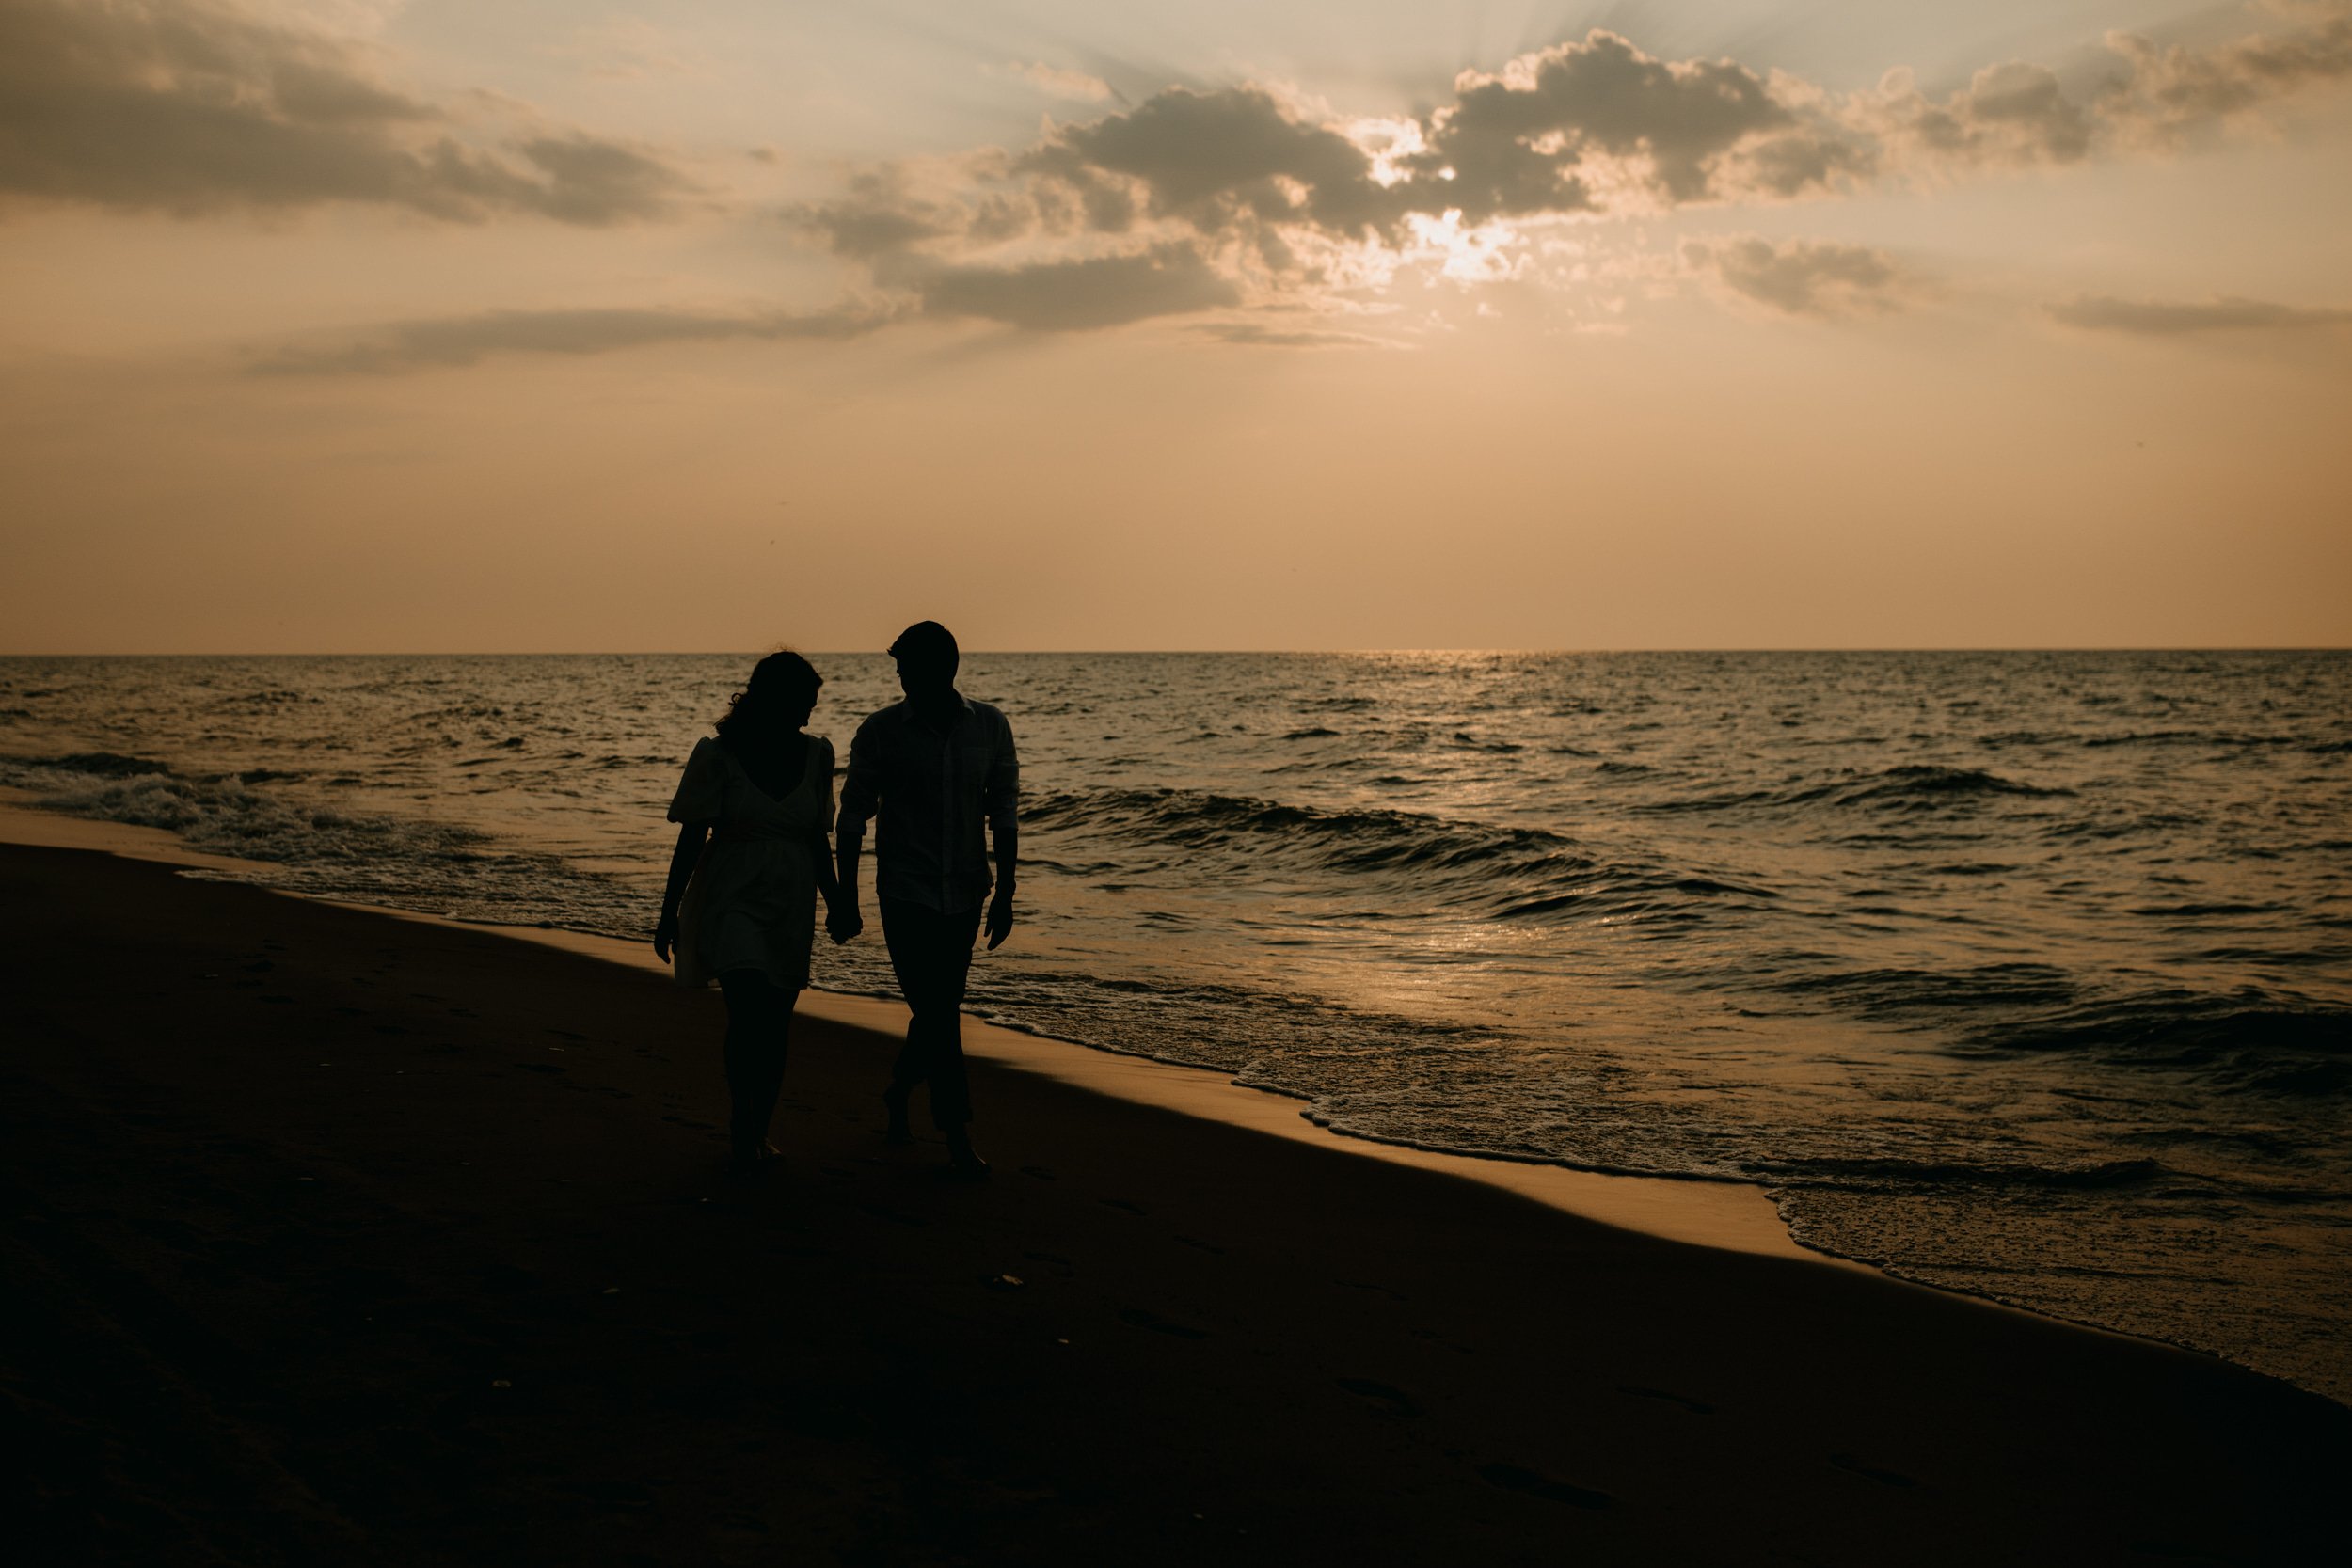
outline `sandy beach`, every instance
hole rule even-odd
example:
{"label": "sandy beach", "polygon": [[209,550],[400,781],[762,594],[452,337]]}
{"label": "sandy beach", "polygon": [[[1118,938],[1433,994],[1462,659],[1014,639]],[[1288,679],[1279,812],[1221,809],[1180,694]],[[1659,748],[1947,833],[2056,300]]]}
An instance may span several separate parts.
{"label": "sandy beach", "polygon": [[0,0],[0,1565],[950,1568],[2293,1565],[2352,1560],[2352,0],[1603,5],[411,4],[406,0]]}
{"label": "sandy beach", "polygon": [[8,994],[6,1395],[19,1451],[13,1530],[45,1561],[1035,1562],[1039,1561],[1950,1562],[2313,1561],[2341,1539],[2332,1489],[2352,1459],[2352,1411],[2212,1360],[1938,1294],[1732,1236],[1708,1246],[1583,1218],[1534,1194],[1084,1088],[1053,1072],[983,1058],[974,1070],[992,1183],[936,1180],[937,1148],[883,1147],[876,1094],[893,1041],[839,1016],[802,1020],[775,1136],[788,1156],[775,1181],[744,1187],[720,1177],[719,1002],[587,954],[212,882],[87,848],[0,847]]}

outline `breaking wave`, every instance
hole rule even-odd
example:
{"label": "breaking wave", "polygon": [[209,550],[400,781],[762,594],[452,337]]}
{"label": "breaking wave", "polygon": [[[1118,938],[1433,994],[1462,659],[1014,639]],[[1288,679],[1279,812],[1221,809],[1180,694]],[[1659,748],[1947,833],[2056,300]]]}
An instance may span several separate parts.
{"label": "breaking wave", "polygon": [[1060,792],[1024,804],[1024,820],[1049,829],[1105,835],[1133,844],[1153,844],[1230,861],[1392,883],[1452,908],[1470,907],[1486,918],[1517,921],[1602,912],[1630,917],[1657,911],[1664,903],[1774,898],[1773,892],[1689,871],[1601,862],[1563,833],[1392,810],[1337,810],[1198,791],[1155,789]]}

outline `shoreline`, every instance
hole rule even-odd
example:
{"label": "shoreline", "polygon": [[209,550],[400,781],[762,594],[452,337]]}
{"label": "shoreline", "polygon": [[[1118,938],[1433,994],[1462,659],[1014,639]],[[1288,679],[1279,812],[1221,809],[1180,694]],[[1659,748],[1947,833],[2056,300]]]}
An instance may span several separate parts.
{"label": "shoreline", "polygon": [[[1096,1095],[1282,1140],[1477,1183],[1581,1219],[1668,1242],[1805,1263],[1862,1275],[1890,1285],[2074,1331],[2200,1357],[2352,1410],[2352,1405],[2198,1346],[1910,1277],[1890,1268],[1799,1243],[1760,1183],[1737,1180],[1652,1176],[1585,1169],[1542,1160],[1458,1153],[1353,1134],[1311,1119],[1296,1098],[1239,1084],[1223,1071],[1072,1041],[990,1022],[966,1011],[963,1027],[967,1057]],[[183,870],[215,873],[269,895],[572,954],[619,970],[667,978],[670,972],[644,944],[560,928],[476,921],[301,893],[268,885],[272,863],[215,855],[195,848],[170,830],[45,811],[34,792],[0,787],[0,847],[18,845],[87,850]],[[905,1026],[902,1003],[811,987],[800,993],[795,1015],[857,1032],[894,1051]]]}
{"label": "shoreline", "polygon": [[[963,1031],[967,1055],[1098,1093],[1278,1137],[1342,1148],[1350,1153],[1479,1181],[1581,1217],[1663,1239],[1883,1275],[1871,1265],[1800,1246],[1759,1185],[1745,1182],[1603,1173],[1549,1163],[1453,1153],[1345,1134],[1309,1119],[1295,1098],[1240,1085],[1217,1069],[1182,1065],[1008,1028],[966,1013]],[[175,867],[266,878],[270,863],[206,854],[166,830],[41,811],[34,795],[0,790],[0,843],[91,850]],[[416,911],[291,893],[262,885],[263,892],[411,921],[481,932],[581,955],[628,970],[667,975],[668,969],[643,945],[580,932],[456,920]],[[801,992],[797,1012],[895,1041],[905,1026],[901,1003],[812,988]]]}
{"label": "shoreline", "polygon": [[[1760,1183],[1730,1180],[1646,1176],[1582,1169],[1542,1160],[1456,1153],[1351,1134],[1311,1119],[1295,1098],[1238,1084],[1222,1071],[1065,1040],[997,1024],[966,1012],[963,1028],[967,1056],[1095,1094],[1240,1130],[1480,1183],[1582,1219],[1661,1240],[1854,1272],[1899,1287],[2082,1332],[2205,1358],[2291,1387],[2298,1386],[2201,1348],[1908,1277],[1879,1265],[1804,1245],[1796,1240]],[[277,896],[570,953],[621,970],[667,977],[670,970],[641,944],[582,932],[475,921],[300,893],[267,885],[271,863],[214,855],[192,847],[169,830],[40,810],[36,794],[0,788],[0,843],[88,850],[180,869],[229,874],[239,884]],[[795,1014],[867,1035],[894,1051],[904,1027],[902,1003],[810,987],[800,994]]]}

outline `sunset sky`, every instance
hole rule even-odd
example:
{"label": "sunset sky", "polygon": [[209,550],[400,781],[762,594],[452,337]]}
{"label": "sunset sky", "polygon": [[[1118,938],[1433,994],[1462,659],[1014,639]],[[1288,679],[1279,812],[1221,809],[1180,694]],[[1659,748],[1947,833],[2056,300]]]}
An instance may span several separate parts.
{"label": "sunset sky", "polygon": [[823,5],[779,0],[4,0],[0,46],[0,652],[861,649],[928,615],[988,648],[2140,646],[2352,642],[2352,4],[2080,0],[1694,0],[1643,5],[1242,0]]}

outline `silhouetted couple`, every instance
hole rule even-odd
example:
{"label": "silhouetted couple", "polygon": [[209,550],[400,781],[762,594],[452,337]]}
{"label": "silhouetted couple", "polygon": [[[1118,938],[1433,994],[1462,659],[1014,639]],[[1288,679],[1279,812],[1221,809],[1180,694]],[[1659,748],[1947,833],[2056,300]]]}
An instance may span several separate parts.
{"label": "silhouetted couple", "polygon": [[823,895],[831,938],[844,943],[862,934],[857,875],[866,823],[879,817],[876,888],[887,950],[912,1017],[884,1097],[892,1142],[910,1142],[912,1092],[928,1082],[931,1119],[948,1142],[950,1172],[977,1179],[989,1171],[968,1135],[972,1117],[960,1021],[974,942],[984,921],[992,951],[1010,933],[1017,862],[1017,761],[1011,729],[999,710],[958,692],[959,645],[946,627],[929,620],[909,627],[890,647],[905,699],[866,718],[854,737],[834,820],[833,746],[804,732],[823,680],[803,657],[785,651],[761,659],[711,737],[696,743],[667,816],[680,826],[653,945],[685,986],[719,982],[729,1012],[724,1053],[731,1100],[730,1168],[751,1175],[776,1154],[767,1136],[782,1079],[793,1004],[808,980],[818,895]]}

